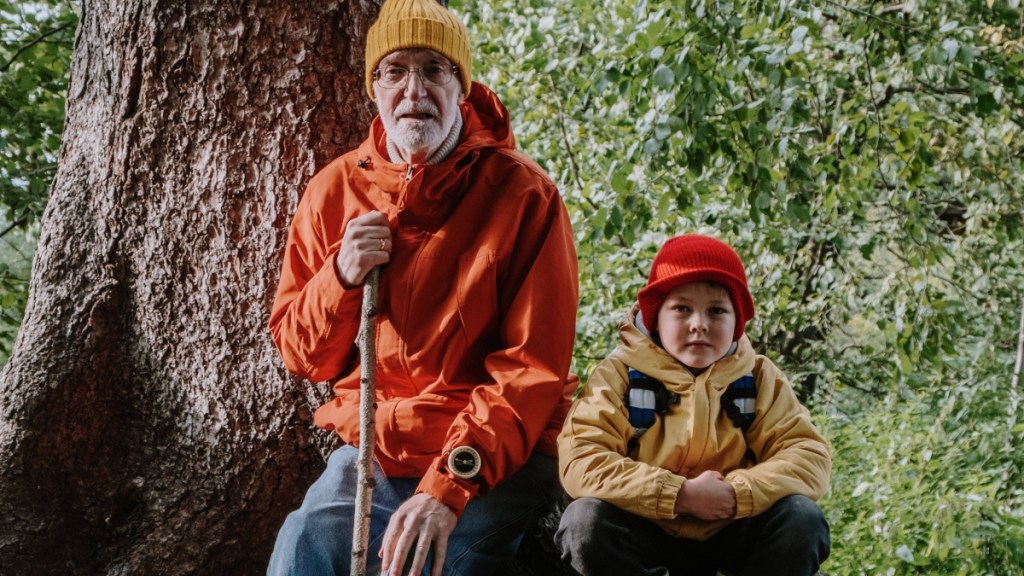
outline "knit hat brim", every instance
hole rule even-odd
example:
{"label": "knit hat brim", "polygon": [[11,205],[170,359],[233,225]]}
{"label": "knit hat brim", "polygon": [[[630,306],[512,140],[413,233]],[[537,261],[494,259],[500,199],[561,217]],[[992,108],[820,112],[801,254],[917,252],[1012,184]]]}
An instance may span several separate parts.
{"label": "knit hat brim", "polygon": [[755,316],[753,299],[749,291],[741,260],[732,248],[716,239],[692,234],[674,238],[667,242],[655,259],[648,283],[637,295],[645,327],[653,334],[655,330],[659,311],[668,294],[679,285],[691,282],[712,282],[724,286],[728,292],[736,315],[736,324],[733,341],[739,340],[743,335],[746,323]]}
{"label": "knit hat brim", "polygon": [[381,60],[391,53],[405,49],[430,49],[442,55],[458,68],[458,74],[464,96],[468,96],[471,89],[472,59],[468,43],[468,35],[464,25],[455,15],[434,0],[386,0],[375,23],[371,26],[367,34],[365,79],[367,91],[371,98],[375,98],[373,75]]}

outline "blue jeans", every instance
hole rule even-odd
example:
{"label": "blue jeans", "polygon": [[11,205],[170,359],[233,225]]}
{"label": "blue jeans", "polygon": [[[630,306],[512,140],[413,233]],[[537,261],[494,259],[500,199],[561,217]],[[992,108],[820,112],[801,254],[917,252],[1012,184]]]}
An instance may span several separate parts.
{"label": "blue jeans", "polygon": [[[538,518],[547,512],[561,493],[558,481],[556,459],[535,453],[520,470],[485,496],[472,499],[450,536],[443,571],[444,576],[474,576],[494,573],[515,555],[523,535]],[[308,490],[301,506],[287,517],[278,535],[268,569],[268,576],[349,575],[357,480],[357,448],[346,445],[332,453],[323,474]],[[389,519],[396,509],[415,493],[419,478],[386,478],[374,462],[376,483],[372,495],[367,574],[380,573],[381,561],[378,555]],[[431,553],[423,571],[428,576],[434,561]]]}
{"label": "blue jeans", "polygon": [[763,514],[735,521],[705,542],[673,537],[653,522],[629,513],[599,499],[583,498],[572,502],[564,512],[555,539],[561,550],[563,559],[579,574],[586,576],[610,575],[621,576],[681,576],[686,575],[713,576],[720,570],[729,574],[768,576],[812,576],[828,557],[830,550],[829,528],[821,511],[815,502],[803,496],[793,495],[782,499]]}

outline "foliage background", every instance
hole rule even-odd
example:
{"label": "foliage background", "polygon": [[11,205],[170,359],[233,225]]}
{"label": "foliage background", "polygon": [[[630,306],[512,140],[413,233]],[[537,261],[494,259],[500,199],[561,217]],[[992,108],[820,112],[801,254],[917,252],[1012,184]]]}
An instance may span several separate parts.
{"label": "foliage background", "polygon": [[[1024,293],[1024,43],[1024,15],[1018,0],[869,2],[651,0],[610,5],[573,0],[453,0],[452,5],[468,22],[477,51],[474,74],[501,94],[512,113],[519,142],[560,184],[576,226],[582,287],[575,368],[583,377],[614,344],[614,323],[634,299],[660,242],[685,230],[712,233],[732,243],[747,262],[758,315],[748,328],[756,347],[784,367],[834,447],[833,486],[822,505],[832,525],[833,549],[828,574],[1024,574],[1024,459],[1018,447],[1024,437],[1016,360]],[[24,303],[29,257],[58,151],[66,76],[75,19],[72,2],[0,2],[0,202],[6,223],[0,249],[0,355],[9,351]]]}
{"label": "foliage background", "polygon": [[822,503],[833,529],[833,554],[826,571],[835,574],[1024,574],[1024,507],[1019,390],[1014,373],[1024,291],[1024,253],[1022,249],[1024,82],[1020,2],[927,2],[884,3],[703,1],[647,1],[608,5],[561,0],[466,0],[456,7],[464,12],[482,49],[475,71],[502,95],[512,112],[520,144],[557,178],[576,222],[583,300],[578,330],[577,370],[584,374],[614,345],[614,323],[632,302],[660,242],[684,231],[704,231],[729,240],[746,259],[759,314],[748,330],[758,349],[780,362],[834,445],[833,489]]}
{"label": "foliage background", "polygon": [[0,0],[0,365],[7,362],[26,303],[32,255],[38,235],[38,222],[42,215],[55,169],[64,121],[65,97],[73,38],[77,18],[70,2],[55,0],[28,2]]}

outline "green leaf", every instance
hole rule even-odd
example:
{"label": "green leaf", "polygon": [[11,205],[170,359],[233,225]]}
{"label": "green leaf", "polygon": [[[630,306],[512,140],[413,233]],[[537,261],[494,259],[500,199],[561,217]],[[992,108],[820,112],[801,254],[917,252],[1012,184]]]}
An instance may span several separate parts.
{"label": "green leaf", "polygon": [[655,71],[653,77],[654,84],[660,88],[667,89],[673,86],[675,82],[675,75],[671,68],[664,65],[659,65]]}

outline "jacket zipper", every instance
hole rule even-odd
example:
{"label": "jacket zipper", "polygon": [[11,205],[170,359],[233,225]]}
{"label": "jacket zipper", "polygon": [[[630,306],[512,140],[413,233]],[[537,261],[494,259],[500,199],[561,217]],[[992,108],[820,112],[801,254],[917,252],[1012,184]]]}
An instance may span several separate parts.
{"label": "jacket zipper", "polygon": [[407,172],[405,176],[406,181],[410,181],[412,179],[414,168],[413,170],[413,165],[409,164]]}

